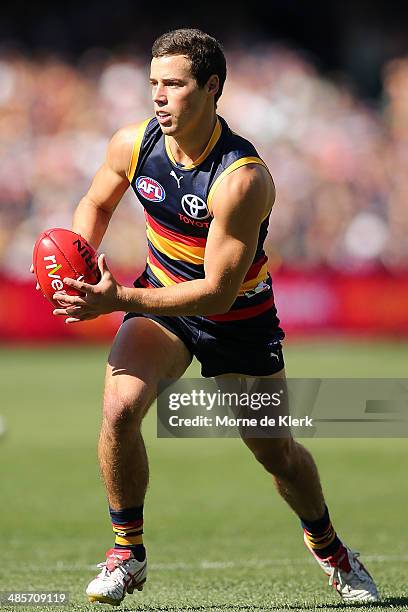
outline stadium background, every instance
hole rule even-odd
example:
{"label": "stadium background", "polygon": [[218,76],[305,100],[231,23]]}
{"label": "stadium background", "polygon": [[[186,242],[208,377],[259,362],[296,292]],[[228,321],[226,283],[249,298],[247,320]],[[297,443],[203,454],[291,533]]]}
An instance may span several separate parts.
{"label": "stadium background", "polygon": [[[95,454],[104,360],[120,314],[69,328],[50,315],[50,307],[34,289],[29,269],[33,242],[44,228],[70,225],[73,210],[102,159],[108,138],[120,126],[150,116],[147,71],[150,43],[162,30],[195,25],[217,36],[225,46],[229,68],[227,85],[218,109],[232,127],[253,141],[274,175],[278,191],[267,246],[282,323],[287,332],[286,353],[290,376],[330,376],[405,377],[408,352],[408,204],[408,111],[407,6],[394,10],[390,3],[361,1],[357,3],[278,1],[238,4],[174,4],[166,7],[127,1],[54,4],[42,2],[27,4],[18,0],[3,7],[0,23],[0,443],[3,520],[0,529],[7,556],[0,580],[0,588],[69,589],[76,609],[83,610],[83,587],[110,541],[103,490],[98,480]],[[144,426],[151,454],[152,485],[148,500],[147,535],[152,562],[152,583],[141,601],[149,610],[169,608],[194,609],[279,609],[286,606],[309,609],[335,599],[302,548],[295,519],[271,493],[269,481],[236,440],[185,441],[155,440],[153,412]],[[407,609],[406,586],[405,471],[405,440],[368,440],[308,440],[318,461],[330,506],[342,535],[365,554],[387,600],[396,609]],[[145,251],[143,216],[134,195],[128,193],[116,212],[102,248],[120,281],[129,282],[143,266]],[[194,363],[189,374],[198,375]]]}
{"label": "stadium background", "polygon": [[[257,11],[220,9],[203,18],[197,8],[173,7],[170,19],[158,17],[152,8],[118,0],[113,14],[107,3],[68,4],[65,8],[38,3],[22,11],[19,1],[7,7],[0,28],[0,300],[1,308],[0,338],[49,340],[64,336],[110,338],[119,317],[67,329],[62,322],[49,318],[49,307],[32,292],[28,271],[33,241],[44,228],[70,225],[72,212],[102,160],[108,138],[122,125],[146,118],[151,112],[146,76],[151,40],[166,27],[197,23],[222,38],[229,61],[229,76],[219,109],[233,127],[254,142],[273,173],[277,187],[277,201],[271,223],[267,248],[284,327],[291,333],[343,330],[369,334],[400,334],[408,331],[408,292],[406,280],[408,262],[407,151],[408,66],[402,14],[386,11],[381,3],[358,3],[358,7],[341,7],[331,1],[319,12],[307,3],[258,3]],[[117,211],[102,247],[119,279],[129,282],[143,265],[145,245],[141,208],[130,191]]]}

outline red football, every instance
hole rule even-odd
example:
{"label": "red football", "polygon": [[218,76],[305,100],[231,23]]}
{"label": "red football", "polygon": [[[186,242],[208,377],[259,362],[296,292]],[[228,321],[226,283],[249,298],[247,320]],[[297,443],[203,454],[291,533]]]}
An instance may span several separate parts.
{"label": "red football", "polygon": [[53,296],[56,292],[64,291],[70,295],[79,295],[80,293],[62,283],[64,278],[72,278],[76,280],[83,280],[90,284],[96,284],[100,279],[100,274],[97,263],[98,256],[96,252],[82,236],[67,229],[56,228],[47,230],[41,234],[35,244],[33,252],[33,262],[34,272],[43,294],[53,305],[58,306],[57,302],[53,300]]}

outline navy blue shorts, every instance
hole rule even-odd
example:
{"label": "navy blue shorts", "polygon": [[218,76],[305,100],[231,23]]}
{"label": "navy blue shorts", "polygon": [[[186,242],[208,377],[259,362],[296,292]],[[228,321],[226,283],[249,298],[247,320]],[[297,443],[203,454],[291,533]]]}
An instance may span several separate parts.
{"label": "navy blue shorts", "polygon": [[244,374],[250,376],[266,376],[276,373],[284,368],[284,361],[281,343],[285,336],[284,332],[279,326],[276,309],[273,307],[260,315],[247,319],[224,322],[216,322],[201,316],[158,316],[149,314],[129,313],[125,316],[124,321],[134,317],[142,316],[157,322],[180,338],[184,343],[192,355],[196,357],[201,364],[201,376],[210,377],[231,373]]}

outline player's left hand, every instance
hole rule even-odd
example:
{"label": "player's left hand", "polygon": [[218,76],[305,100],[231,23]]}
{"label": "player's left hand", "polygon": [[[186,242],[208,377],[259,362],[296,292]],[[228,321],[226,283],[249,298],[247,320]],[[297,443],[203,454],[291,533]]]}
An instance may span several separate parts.
{"label": "player's left hand", "polygon": [[85,282],[67,278],[63,280],[64,284],[82,293],[84,295],[76,296],[71,296],[61,292],[54,293],[53,299],[57,300],[61,304],[61,308],[54,309],[53,314],[57,316],[63,316],[67,317],[65,321],[68,324],[93,319],[103,314],[107,314],[121,309],[121,303],[119,295],[121,287],[114,278],[107,265],[104,253],[98,257],[98,266],[101,273],[101,279],[96,285],[92,285]]}

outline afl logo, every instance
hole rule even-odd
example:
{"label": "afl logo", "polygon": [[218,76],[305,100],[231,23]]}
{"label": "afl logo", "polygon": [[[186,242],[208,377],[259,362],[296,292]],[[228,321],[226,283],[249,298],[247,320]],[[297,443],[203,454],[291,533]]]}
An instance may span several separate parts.
{"label": "afl logo", "polygon": [[199,197],[193,194],[187,194],[182,197],[181,204],[184,211],[188,216],[194,219],[205,219],[210,216],[206,203]]}
{"label": "afl logo", "polygon": [[149,177],[142,176],[137,179],[136,184],[137,191],[145,198],[152,202],[162,202],[165,198],[166,194],[164,188],[155,180]]}

